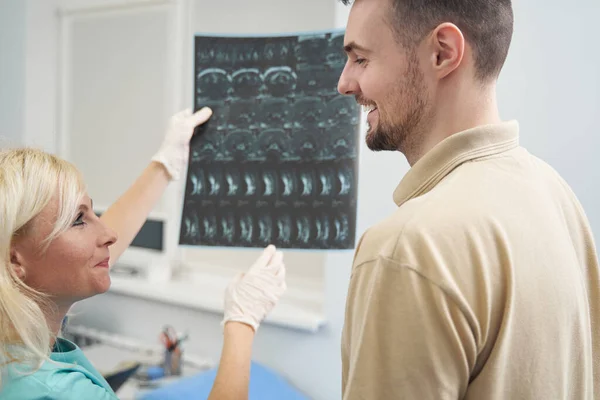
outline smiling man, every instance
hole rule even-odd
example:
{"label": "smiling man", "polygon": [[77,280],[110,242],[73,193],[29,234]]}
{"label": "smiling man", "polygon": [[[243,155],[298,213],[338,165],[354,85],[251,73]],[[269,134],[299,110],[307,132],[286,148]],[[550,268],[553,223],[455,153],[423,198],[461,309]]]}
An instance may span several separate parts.
{"label": "smiling man", "polygon": [[338,84],[340,93],[353,96],[368,109],[366,143],[372,151],[402,151],[411,166],[392,196],[398,207],[394,214],[367,230],[357,246],[348,295],[342,346],[343,400],[434,399],[500,400],[511,399],[600,399],[600,281],[597,257],[589,224],[580,204],[569,187],[552,168],[519,146],[519,123],[500,119],[494,87],[507,55],[512,36],[513,18],[511,0],[358,0],[353,3],[346,29],[344,48],[349,58]]}

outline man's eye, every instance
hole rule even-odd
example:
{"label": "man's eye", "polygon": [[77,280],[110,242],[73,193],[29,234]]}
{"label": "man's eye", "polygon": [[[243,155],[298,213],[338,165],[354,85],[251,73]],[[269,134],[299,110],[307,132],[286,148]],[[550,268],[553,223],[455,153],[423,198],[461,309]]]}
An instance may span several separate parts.
{"label": "man's eye", "polygon": [[366,61],[365,59],[361,58],[357,58],[355,61],[355,63],[361,65],[365,63]]}

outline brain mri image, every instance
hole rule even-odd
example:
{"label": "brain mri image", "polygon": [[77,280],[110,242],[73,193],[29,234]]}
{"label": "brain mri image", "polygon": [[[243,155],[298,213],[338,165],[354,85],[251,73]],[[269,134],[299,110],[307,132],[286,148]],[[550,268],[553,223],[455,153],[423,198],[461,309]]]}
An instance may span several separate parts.
{"label": "brain mri image", "polygon": [[318,95],[320,93],[329,91],[329,86],[324,89],[321,78],[326,74],[327,67],[320,65],[318,66],[308,66],[300,68],[296,71],[297,77],[297,90],[301,95],[306,96]]}
{"label": "brain mri image", "polygon": [[355,98],[352,96],[342,96],[340,95],[333,98],[326,103],[326,108],[324,113],[324,117],[331,126],[342,123],[354,126],[359,124],[360,120],[360,116],[356,113],[357,105]]}
{"label": "brain mri image", "polygon": [[252,131],[239,129],[228,133],[224,141],[224,145],[226,156],[240,160],[246,159],[248,155],[253,153],[255,140],[251,132]]}
{"label": "brain mri image", "polygon": [[209,35],[195,35],[194,80],[194,110],[208,105],[214,112],[208,122],[196,130],[191,142],[180,229],[180,244],[201,246],[262,247],[272,243],[281,248],[315,249],[352,249],[355,244],[355,230],[359,136],[361,110],[353,96],[343,96],[337,93],[337,84],[347,58],[343,48],[344,34],[342,30],[309,34],[244,37]]}
{"label": "brain mri image", "polygon": [[266,70],[264,80],[267,92],[270,96],[281,97],[292,94],[296,85],[296,75],[290,67],[284,66],[282,67],[272,67]]}
{"label": "brain mri image", "polygon": [[295,49],[298,63],[300,64],[315,65],[322,65],[324,62],[328,47],[328,39],[321,36],[314,37],[305,37],[298,41]]}
{"label": "brain mri image", "polygon": [[321,98],[315,96],[311,97],[305,97],[297,100],[295,104],[293,118],[295,122],[307,130],[311,129],[315,129],[323,125],[323,122],[321,116],[324,104]]}
{"label": "brain mri image", "polygon": [[256,68],[242,68],[235,71],[231,76],[234,96],[244,98],[253,98],[259,96],[263,83],[263,79],[260,71]]}
{"label": "brain mri image", "polygon": [[328,42],[328,47],[326,57],[326,61],[327,65],[333,69],[337,69],[342,68],[346,64],[347,58],[345,52],[341,51],[344,46],[344,34],[336,34],[332,35]]}
{"label": "brain mri image", "polygon": [[204,137],[202,141],[198,146],[194,146],[191,151],[192,155],[192,159],[195,161],[207,160],[211,160],[219,158],[221,152],[220,145],[221,147],[220,141],[218,136],[213,134],[209,134]]}
{"label": "brain mri image", "polygon": [[251,129],[256,125],[256,108],[255,101],[251,99],[241,99],[230,104],[229,108],[230,116],[228,120],[230,129]]}
{"label": "brain mri image", "polygon": [[259,148],[261,152],[268,160],[277,162],[286,158],[289,153],[290,142],[287,138],[287,133],[282,129],[267,129],[260,134],[259,139]]}
{"label": "brain mri image", "polygon": [[230,77],[225,70],[218,68],[208,68],[203,70],[198,74],[196,87],[197,94],[203,97],[209,97],[212,99],[220,99],[224,100],[227,96],[232,87],[232,82]]}
{"label": "brain mri image", "polygon": [[318,140],[318,134],[315,130],[311,131],[300,127],[299,129],[295,129],[292,137],[293,145],[292,149],[297,158],[304,160],[317,160],[321,158],[320,155],[323,150]]}
{"label": "brain mri image", "polygon": [[334,157],[342,157],[355,154],[356,150],[353,146],[352,148],[353,141],[349,139],[346,135],[337,132],[330,137],[330,142],[328,150]]}
{"label": "brain mri image", "polygon": [[288,43],[284,41],[273,41],[265,44],[264,49],[264,58],[267,63],[271,65],[284,65],[289,62],[294,51],[293,47],[293,43]]}
{"label": "brain mri image", "polygon": [[261,100],[259,111],[257,111],[263,117],[259,122],[261,128],[283,128],[293,125],[289,120],[290,109],[288,100],[281,98],[266,97]]}

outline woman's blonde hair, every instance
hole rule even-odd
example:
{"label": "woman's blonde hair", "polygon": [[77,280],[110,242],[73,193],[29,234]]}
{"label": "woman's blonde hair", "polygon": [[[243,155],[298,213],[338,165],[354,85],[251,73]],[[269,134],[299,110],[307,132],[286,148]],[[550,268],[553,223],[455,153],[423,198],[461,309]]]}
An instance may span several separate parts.
{"label": "woman's blonde hair", "polygon": [[48,358],[51,351],[50,346],[57,332],[50,332],[46,317],[53,305],[47,295],[27,286],[17,275],[15,269],[11,264],[11,245],[18,236],[27,234],[32,220],[57,196],[58,200],[58,212],[53,231],[42,243],[40,251],[45,251],[50,242],[71,226],[82,198],[85,192],[82,176],[72,164],[44,151],[28,148],[0,150],[0,355],[0,367],[15,362],[37,369]]}

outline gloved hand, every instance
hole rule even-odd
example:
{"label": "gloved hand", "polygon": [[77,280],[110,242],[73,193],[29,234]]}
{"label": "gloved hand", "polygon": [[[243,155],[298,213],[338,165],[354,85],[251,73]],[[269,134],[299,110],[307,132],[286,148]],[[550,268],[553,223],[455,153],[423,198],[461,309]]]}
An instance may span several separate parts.
{"label": "gloved hand", "polygon": [[231,321],[243,322],[252,327],[256,331],[262,321],[277,303],[287,287],[285,280],[285,266],[283,262],[283,254],[271,245],[264,250],[262,254],[249,269],[246,273],[239,273],[229,284],[225,293],[225,309],[222,326]]}
{"label": "gloved hand", "polygon": [[166,169],[172,180],[176,180],[180,178],[182,172],[187,166],[189,155],[189,143],[194,131],[195,127],[206,122],[212,116],[212,109],[205,107],[193,114],[190,109],[179,112],[172,116],[169,123],[165,137],[159,150],[152,158],[152,160],[161,163]]}

